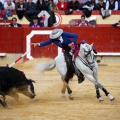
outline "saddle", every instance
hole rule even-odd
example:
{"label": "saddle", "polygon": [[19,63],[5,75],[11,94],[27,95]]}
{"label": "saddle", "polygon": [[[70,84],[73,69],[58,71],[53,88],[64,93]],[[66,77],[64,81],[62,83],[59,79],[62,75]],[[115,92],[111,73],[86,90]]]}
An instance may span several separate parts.
{"label": "saddle", "polygon": [[68,84],[69,79],[73,78],[74,74],[77,75],[78,79],[78,83],[82,83],[84,81],[85,77],[84,76],[77,68],[74,61],[73,62],[72,57],[69,53],[69,51],[64,51],[65,60],[67,65],[67,71],[65,79],[65,80]]}

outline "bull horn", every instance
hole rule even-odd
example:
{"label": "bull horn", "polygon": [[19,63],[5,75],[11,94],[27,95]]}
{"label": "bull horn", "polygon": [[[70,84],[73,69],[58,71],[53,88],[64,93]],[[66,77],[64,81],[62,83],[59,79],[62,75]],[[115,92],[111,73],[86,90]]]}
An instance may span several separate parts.
{"label": "bull horn", "polygon": [[35,81],[29,78],[28,80],[30,80],[32,82],[37,83]]}

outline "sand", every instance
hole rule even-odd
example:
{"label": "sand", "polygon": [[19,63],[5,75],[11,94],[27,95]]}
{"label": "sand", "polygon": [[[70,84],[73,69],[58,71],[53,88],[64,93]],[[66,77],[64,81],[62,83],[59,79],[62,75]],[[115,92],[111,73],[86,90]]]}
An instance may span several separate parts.
{"label": "sand", "polygon": [[34,84],[36,96],[33,100],[21,94],[19,94],[19,101],[17,104],[14,100],[14,99],[8,96],[6,97],[7,103],[10,108],[11,109],[7,109],[3,108],[0,104],[0,120],[120,120],[120,66],[109,65],[107,66],[99,66],[99,82],[101,82],[110,93],[115,97],[116,101],[111,102],[108,97],[106,97],[102,91],[100,91],[103,98],[104,98],[104,102],[99,102],[97,98],[96,97],[94,84],[92,83],[87,79],[81,84],[77,84],[77,79],[75,76],[71,82],[70,80],[70,87],[72,88],[74,96],[74,100],[70,100],[67,93],[65,98],[61,97],[61,93],[62,83],[60,76],[56,69],[56,68],[51,71],[45,72],[44,75],[40,75],[37,71],[35,71],[34,67],[38,62],[43,61],[49,61],[52,59],[43,58],[41,59],[36,59],[28,61],[24,63],[17,63],[14,67],[20,70],[24,71],[24,72],[28,78],[31,78],[37,82]]}

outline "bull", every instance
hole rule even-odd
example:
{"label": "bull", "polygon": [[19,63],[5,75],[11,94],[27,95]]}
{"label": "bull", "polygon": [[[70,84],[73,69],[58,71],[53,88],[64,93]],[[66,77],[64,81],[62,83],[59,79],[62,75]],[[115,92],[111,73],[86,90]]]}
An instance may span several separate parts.
{"label": "bull", "polygon": [[0,103],[1,103],[3,107],[7,107],[6,99],[6,95],[13,97],[17,102],[19,98],[18,92],[19,93],[21,93],[30,98],[33,99],[35,96],[34,88],[33,83],[34,81],[31,79],[26,78],[25,74],[21,71],[12,67],[11,68],[3,66],[1,66],[0,69],[0,94],[1,98],[0,99]]}

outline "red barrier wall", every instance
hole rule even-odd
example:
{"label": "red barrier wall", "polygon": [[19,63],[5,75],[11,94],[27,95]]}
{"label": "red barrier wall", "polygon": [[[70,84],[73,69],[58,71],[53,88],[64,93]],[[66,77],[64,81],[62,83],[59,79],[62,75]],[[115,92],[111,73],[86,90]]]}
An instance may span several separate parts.
{"label": "red barrier wall", "polygon": [[[94,42],[94,46],[98,52],[120,52],[120,28],[106,27],[94,27],[96,28],[88,27],[82,27],[84,28],[75,27],[69,28],[67,27],[62,29],[65,31],[72,32],[78,34],[78,36],[79,34],[78,43],[82,40],[84,39],[85,40],[89,43],[90,43]],[[0,28],[0,52],[13,53],[24,53],[26,50],[26,36],[33,30],[51,30],[54,28],[43,28],[39,29],[27,28]],[[47,46],[39,48],[40,47],[35,47],[31,46],[32,56],[35,57],[43,57],[41,56],[50,57],[55,57],[57,54],[57,49],[56,45],[52,44]],[[38,42],[49,39],[49,35],[34,35],[31,39],[32,42]]]}
{"label": "red barrier wall", "polygon": [[22,53],[23,51],[23,29],[21,28],[16,28],[18,29],[12,28],[3,28],[5,27],[2,28],[1,26],[0,31],[0,52],[13,53]]}

